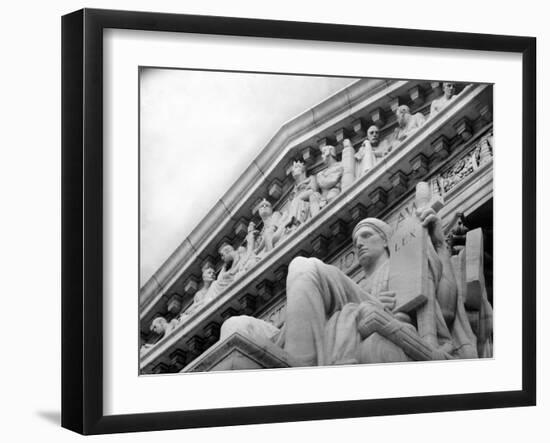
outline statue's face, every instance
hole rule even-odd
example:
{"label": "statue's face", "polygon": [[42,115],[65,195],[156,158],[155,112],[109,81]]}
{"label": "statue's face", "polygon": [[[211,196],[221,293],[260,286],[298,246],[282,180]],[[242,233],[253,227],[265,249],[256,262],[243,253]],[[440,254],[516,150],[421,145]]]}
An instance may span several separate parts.
{"label": "statue's face", "polygon": [[165,321],[162,321],[164,320],[160,318],[155,320],[154,320],[151,326],[151,329],[155,334],[160,335],[164,333],[165,331]]}
{"label": "statue's face", "polygon": [[396,111],[396,115],[397,121],[400,126],[404,126],[407,122],[410,114],[410,110],[409,109],[406,105],[403,105],[398,107]]}
{"label": "statue's face", "polygon": [[335,157],[334,147],[330,145],[326,145],[321,148],[321,150],[322,158],[324,162],[327,162],[330,157]]}
{"label": "statue's face", "polygon": [[367,130],[367,138],[371,145],[373,146],[377,146],[379,141],[379,130],[377,126],[373,125]]}
{"label": "statue's face", "polygon": [[230,245],[226,245],[222,247],[220,251],[220,255],[224,263],[228,264],[233,262],[234,258],[235,251],[233,247]]}
{"label": "statue's face", "polygon": [[265,218],[271,216],[273,212],[273,211],[272,207],[270,203],[264,200],[265,201],[262,201],[258,207],[258,212],[261,218]]}
{"label": "statue's face", "polygon": [[298,163],[294,163],[292,167],[292,176],[295,178],[300,176],[304,171],[304,166],[302,163],[296,162]]}
{"label": "statue's face", "polygon": [[359,229],[356,233],[354,239],[354,244],[359,263],[363,266],[365,266],[374,261],[384,254],[387,254],[387,242],[378,232],[371,227],[366,226]]}
{"label": "statue's face", "polygon": [[455,92],[455,84],[450,82],[444,82],[443,85],[443,92],[446,98],[449,98],[453,96]]}
{"label": "statue's face", "polygon": [[210,267],[205,267],[202,272],[202,276],[203,282],[212,282],[215,278],[215,273],[214,269]]}

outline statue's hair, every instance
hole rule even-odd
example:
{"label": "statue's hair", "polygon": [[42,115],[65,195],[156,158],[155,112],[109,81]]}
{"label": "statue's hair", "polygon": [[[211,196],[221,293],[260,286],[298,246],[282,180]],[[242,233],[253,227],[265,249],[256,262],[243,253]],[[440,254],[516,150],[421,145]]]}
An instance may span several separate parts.
{"label": "statue's hair", "polygon": [[410,107],[407,105],[401,105],[397,107],[396,112],[400,109],[406,109],[408,113],[412,112],[410,111]]}
{"label": "statue's hair", "polygon": [[297,161],[293,161],[292,167],[294,168],[294,167],[299,165],[302,169],[305,169],[305,163],[299,160]]}
{"label": "statue's hair", "polygon": [[149,329],[152,331],[153,330],[153,326],[158,323],[162,321],[162,323],[166,324],[167,322],[167,321],[164,317],[160,316],[156,316],[152,321]]}
{"label": "statue's hair", "polygon": [[392,235],[392,229],[389,224],[381,220],[376,218],[370,217],[371,218],[366,218],[357,223],[357,224],[353,230],[352,235],[353,242],[355,245],[355,239],[358,232],[361,228],[368,227],[372,228],[376,232],[380,235],[382,239],[388,243]]}
{"label": "statue's hair", "polygon": [[218,248],[218,250],[219,254],[224,247],[229,246],[234,249],[233,245],[229,242],[228,241],[224,241]]}
{"label": "statue's hair", "polygon": [[328,147],[330,150],[331,155],[335,157],[336,155],[336,150],[335,146],[326,144],[320,147],[319,150],[322,152],[323,149]]}

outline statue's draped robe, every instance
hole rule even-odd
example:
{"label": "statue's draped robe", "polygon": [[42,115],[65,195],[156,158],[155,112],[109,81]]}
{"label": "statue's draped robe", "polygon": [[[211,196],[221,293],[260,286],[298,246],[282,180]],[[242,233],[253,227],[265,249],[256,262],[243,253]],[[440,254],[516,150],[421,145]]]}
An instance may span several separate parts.
{"label": "statue's draped robe", "polygon": [[[362,308],[383,309],[383,305],[377,300],[380,293],[387,291],[389,261],[382,265],[360,286],[336,267],[326,264],[315,258],[297,258],[290,265],[287,280],[287,300],[285,325],[276,340],[277,344],[281,346],[304,366],[348,364],[369,362],[360,356],[369,353],[368,346],[372,343],[366,343],[367,348],[360,346],[362,341],[357,328],[357,318]],[[470,327],[461,298],[457,303],[456,315],[450,330],[445,321],[438,303],[436,303],[436,319],[438,340],[440,347],[450,343],[450,357],[465,358],[477,358],[476,338]],[[442,265],[434,250],[429,256],[430,273],[436,285],[441,281]],[[376,342],[376,347],[385,346],[394,347],[389,341],[380,337]]]}

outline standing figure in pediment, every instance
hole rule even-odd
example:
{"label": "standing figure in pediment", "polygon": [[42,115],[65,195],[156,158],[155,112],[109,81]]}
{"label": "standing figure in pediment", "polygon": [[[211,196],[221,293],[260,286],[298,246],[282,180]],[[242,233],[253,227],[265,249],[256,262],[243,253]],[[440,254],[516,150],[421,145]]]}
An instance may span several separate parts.
{"label": "standing figure in pediment", "polygon": [[321,152],[323,161],[326,165],[326,169],[319,172],[316,176],[317,183],[320,191],[320,199],[319,208],[321,209],[333,200],[333,199],[341,193],[341,183],[344,169],[341,163],[336,160],[336,150],[334,146],[330,145],[325,145],[321,147]]}
{"label": "standing figure in pediment", "polygon": [[289,198],[290,202],[288,206],[288,215],[292,218],[295,225],[300,225],[319,212],[319,198],[317,182],[315,176],[307,176],[304,163],[299,161],[293,162],[291,173],[295,183]]}
{"label": "standing figure in pediment", "polygon": [[202,275],[203,285],[199,291],[194,295],[192,304],[184,311],[179,314],[178,321],[183,321],[196,312],[210,301],[215,298],[216,292],[212,290],[211,291],[212,285],[216,277],[214,268],[208,263],[202,267]]}
{"label": "standing figure in pediment", "polygon": [[391,149],[386,140],[380,141],[380,133],[379,128],[375,125],[371,125],[367,131],[367,137],[356,154],[355,153],[355,158],[357,161],[357,172],[356,176],[359,177],[363,175],[373,168],[380,158],[387,154]]}
{"label": "standing figure in pediment", "polygon": [[431,119],[443,109],[447,106],[453,101],[456,96],[455,94],[456,88],[455,84],[451,82],[444,82],[442,86],[443,94],[440,98],[433,100],[430,108],[430,112],[429,119]]}
{"label": "standing figure in pediment", "polygon": [[[259,240],[253,249],[254,254],[258,255],[262,255],[272,250],[287,233],[289,227],[292,222],[292,217],[287,213],[282,213],[278,211],[274,211],[271,203],[264,198],[259,204],[257,208],[258,215],[261,217],[263,225],[262,231],[260,233]],[[252,227],[249,224],[249,235],[247,241],[249,245],[254,243],[253,237],[250,237],[251,228],[254,229],[254,225],[251,221]],[[252,250],[249,246],[248,251]]]}
{"label": "standing figure in pediment", "polygon": [[410,108],[406,105],[400,105],[395,112],[398,126],[396,128],[393,135],[393,139],[392,148],[394,148],[403,142],[404,140],[415,132],[424,125],[426,119],[423,114],[419,112],[411,115]]}

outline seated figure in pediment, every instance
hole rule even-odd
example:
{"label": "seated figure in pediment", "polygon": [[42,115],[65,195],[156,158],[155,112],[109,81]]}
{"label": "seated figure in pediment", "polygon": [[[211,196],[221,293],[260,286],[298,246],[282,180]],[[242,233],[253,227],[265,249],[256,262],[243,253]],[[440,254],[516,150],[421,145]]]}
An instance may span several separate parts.
{"label": "seated figure in pediment", "polygon": [[344,170],[343,166],[336,158],[336,150],[334,146],[330,145],[325,145],[320,148],[321,150],[322,159],[326,166],[326,168],[317,173],[316,178],[317,184],[320,192],[319,201],[319,209],[321,209],[329,203],[340,194],[342,187],[341,183]]}
{"label": "seated figure in pediment", "polygon": [[295,225],[299,225],[305,222],[311,217],[316,215],[319,211],[319,197],[317,181],[315,176],[307,176],[304,163],[300,161],[294,161],[292,167],[291,173],[295,183],[289,197],[288,214],[292,219]]}
{"label": "seated figure in pediment", "polygon": [[217,294],[212,290],[210,290],[216,277],[214,268],[208,263],[202,267],[202,277],[203,285],[194,295],[192,304],[178,315],[177,319],[181,322],[186,320],[209,302],[214,299]]}
{"label": "seated figure in pediment", "polygon": [[249,235],[247,241],[248,246],[253,245],[253,253],[258,256],[262,256],[270,251],[290,232],[290,228],[293,221],[292,216],[287,212],[282,213],[278,211],[274,211],[271,203],[264,198],[259,204],[256,209],[262,221],[263,226],[256,242],[250,235],[251,231],[255,229],[253,221],[249,227]]}
{"label": "seated figure in pediment", "polygon": [[455,83],[449,82],[443,82],[442,88],[443,90],[443,94],[440,98],[436,99],[431,103],[430,110],[429,119],[431,119],[452,102],[456,96],[455,94],[456,88]]}
{"label": "seated figure in pediment", "polygon": [[[392,246],[393,229],[384,221],[374,218],[367,218],[358,223],[352,234],[354,248],[365,277],[359,285],[339,269],[314,258],[297,257],[289,264],[286,287],[286,315],[284,327],[278,330],[264,321],[250,317],[234,317],[222,325],[221,337],[227,337],[227,331],[239,332],[257,341],[267,340],[279,345],[289,356],[295,366],[309,366],[468,358],[491,355],[492,311],[487,301],[483,302],[486,308],[480,318],[485,324],[477,329],[484,331],[485,342],[481,346],[469,323],[462,292],[458,290],[452,262],[443,233],[441,220],[432,207],[418,204],[416,213],[408,220],[423,233],[414,247],[420,254],[420,266],[409,264],[411,275],[403,268],[400,279],[406,282],[421,278],[432,298],[409,309],[397,310],[398,298],[395,291],[392,255],[400,255]],[[411,274],[421,268],[421,276]]]}
{"label": "seated figure in pediment", "polygon": [[153,343],[147,343],[142,345],[140,349],[140,353],[142,354],[146,352],[158,344],[162,340],[168,336],[176,327],[179,323],[178,319],[174,319],[168,322],[164,317],[160,316],[155,318],[152,322],[149,329],[159,337],[157,341]]}
{"label": "seated figure in pediment", "polygon": [[419,112],[411,115],[410,108],[406,105],[402,105],[397,108],[395,112],[398,126],[395,129],[393,134],[392,149],[394,149],[399,145],[407,138],[423,126],[426,120],[423,114]]}
{"label": "seated figure in pediment", "polygon": [[375,125],[371,125],[367,131],[367,137],[355,155],[355,158],[357,162],[357,170],[356,177],[359,177],[363,175],[373,168],[377,162],[391,151],[391,147],[387,141],[388,140],[380,140],[380,133],[379,128]]}

